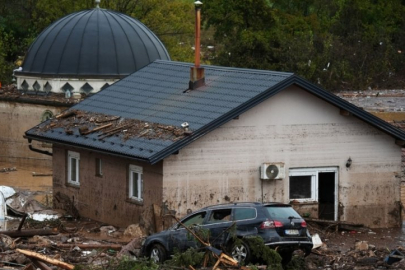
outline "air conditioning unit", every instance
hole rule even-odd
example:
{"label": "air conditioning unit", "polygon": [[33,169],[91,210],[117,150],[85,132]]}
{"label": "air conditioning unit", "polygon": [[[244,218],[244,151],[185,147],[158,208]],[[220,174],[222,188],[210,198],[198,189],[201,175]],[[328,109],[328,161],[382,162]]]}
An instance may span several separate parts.
{"label": "air conditioning unit", "polygon": [[281,163],[263,163],[261,166],[260,171],[261,179],[263,180],[282,179],[286,176],[285,175],[284,163],[279,162]]}

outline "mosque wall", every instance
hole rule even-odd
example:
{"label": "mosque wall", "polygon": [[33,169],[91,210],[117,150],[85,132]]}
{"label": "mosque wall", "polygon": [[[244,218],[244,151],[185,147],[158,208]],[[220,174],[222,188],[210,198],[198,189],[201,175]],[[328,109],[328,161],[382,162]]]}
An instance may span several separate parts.
{"label": "mosque wall", "polygon": [[[23,136],[26,131],[52,116],[57,114],[68,108],[66,107],[56,107],[37,104],[16,102],[0,100],[0,162],[6,166],[14,167],[29,166],[36,166],[40,172],[42,167],[48,170],[52,167],[52,157],[50,156],[34,152],[29,150],[29,143]],[[32,147],[48,151],[52,151],[51,144],[34,141],[32,143]]]}

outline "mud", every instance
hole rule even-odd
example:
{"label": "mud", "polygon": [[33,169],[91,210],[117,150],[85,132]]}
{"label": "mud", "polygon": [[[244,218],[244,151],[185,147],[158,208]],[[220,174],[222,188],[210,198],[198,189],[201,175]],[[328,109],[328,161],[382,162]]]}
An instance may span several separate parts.
{"label": "mud", "polygon": [[[2,172],[0,172],[0,185],[13,187],[17,191],[23,192],[25,194],[30,195],[31,198],[36,200],[40,202],[46,206],[52,206],[52,170],[41,169],[39,172],[37,167],[32,166],[13,164],[8,163],[0,162],[0,169],[5,168],[14,168],[17,170]],[[33,173],[39,174],[43,174],[48,176],[33,176]]]}

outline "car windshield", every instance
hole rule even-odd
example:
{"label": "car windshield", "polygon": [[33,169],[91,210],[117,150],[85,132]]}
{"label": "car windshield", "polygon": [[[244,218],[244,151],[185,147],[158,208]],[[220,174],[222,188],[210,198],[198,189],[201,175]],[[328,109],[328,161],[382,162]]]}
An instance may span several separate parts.
{"label": "car windshield", "polygon": [[281,205],[282,206],[266,206],[266,210],[267,210],[269,214],[272,219],[287,219],[291,217],[296,218],[300,218],[300,216],[293,208],[289,206],[285,206]]}

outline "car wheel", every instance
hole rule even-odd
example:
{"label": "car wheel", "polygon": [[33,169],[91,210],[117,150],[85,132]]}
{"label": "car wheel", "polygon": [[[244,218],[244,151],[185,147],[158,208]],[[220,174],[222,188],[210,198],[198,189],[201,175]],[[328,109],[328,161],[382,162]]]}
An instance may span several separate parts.
{"label": "car wheel", "polygon": [[248,246],[245,242],[241,241],[237,241],[239,242],[235,243],[232,245],[231,254],[233,258],[233,259],[237,260],[240,264],[246,264],[250,262],[250,250]]}
{"label": "car wheel", "polygon": [[158,263],[162,263],[166,258],[166,251],[164,247],[159,244],[154,244],[150,250],[149,257],[153,262]]}

